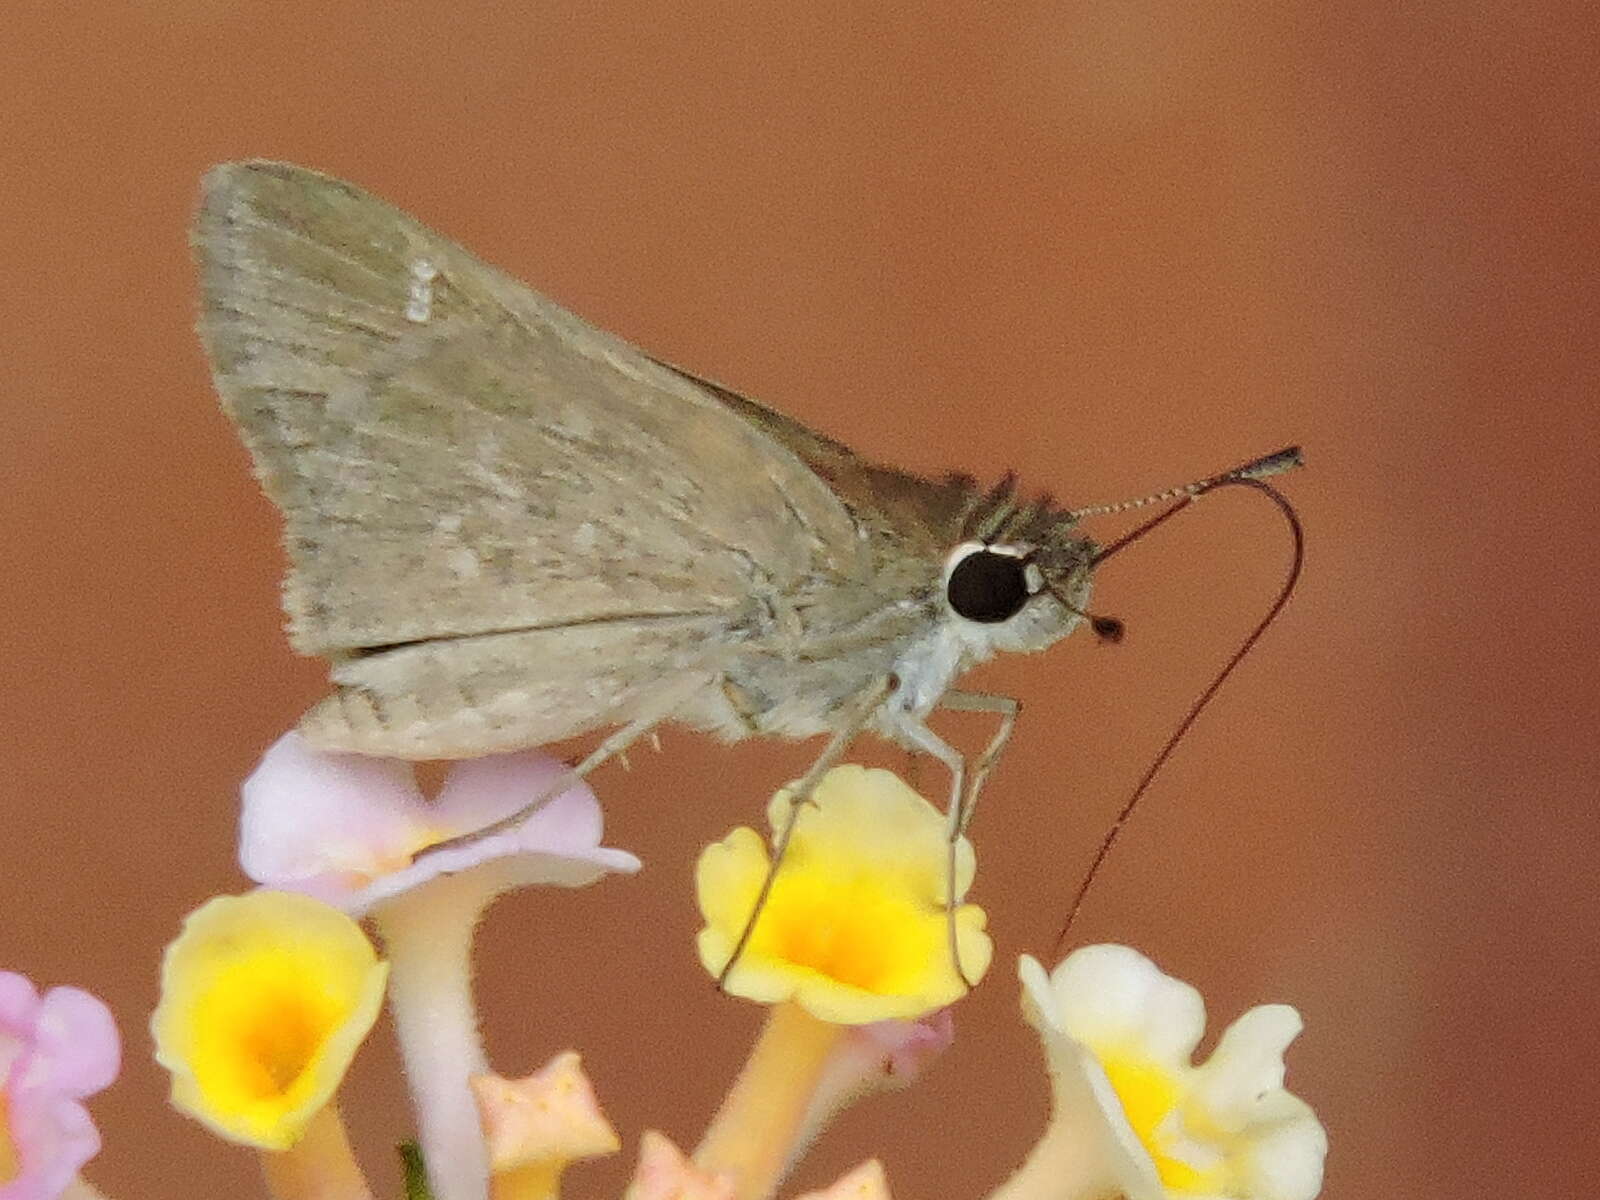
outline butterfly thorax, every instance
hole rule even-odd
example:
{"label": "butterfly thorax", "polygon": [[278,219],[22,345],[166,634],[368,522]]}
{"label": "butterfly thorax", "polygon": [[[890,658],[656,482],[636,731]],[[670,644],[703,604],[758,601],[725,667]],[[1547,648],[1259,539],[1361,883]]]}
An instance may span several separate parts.
{"label": "butterfly thorax", "polygon": [[[1040,650],[1072,630],[1087,599],[1092,543],[1077,535],[1072,517],[1044,500],[1018,504],[1011,478],[984,492],[963,476],[935,482],[880,468],[862,468],[875,474],[868,501],[851,506],[865,554],[857,577],[819,579],[786,595],[763,595],[740,647],[694,722],[734,740],[757,733],[802,737],[831,730],[855,697],[878,680],[892,680],[893,692],[880,725],[889,734],[907,714],[924,717],[962,674],[998,651]],[[986,576],[975,583],[964,582],[977,568]],[[885,494],[897,502],[886,512]]]}

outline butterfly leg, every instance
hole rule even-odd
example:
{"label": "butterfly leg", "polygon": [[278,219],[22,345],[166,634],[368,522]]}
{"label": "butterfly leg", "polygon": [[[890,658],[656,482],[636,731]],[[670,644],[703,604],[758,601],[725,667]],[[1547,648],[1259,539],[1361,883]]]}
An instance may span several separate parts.
{"label": "butterfly leg", "polygon": [[670,690],[638,717],[609,735],[577,764],[568,768],[543,792],[511,814],[470,832],[432,845],[419,852],[419,858],[446,848],[470,844],[520,825],[545,805],[612,757],[622,757],[629,746],[670,717],[687,697],[710,682],[707,677],[692,674],[684,684]]}
{"label": "butterfly leg", "polygon": [[869,722],[888,696],[894,685],[893,679],[887,678],[876,681],[860,693],[822,752],[800,780],[788,790],[789,805],[780,829],[776,830],[772,857],[749,916],[729,957],[717,976],[717,987],[722,988],[747,946],[770,894],[799,817],[800,809],[809,799],[823,775],[839,762],[853,740]]}
{"label": "butterfly leg", "polygon": [[992,694],[949,690],[941,698],[937,706],[954,711],[993,713],[998,717],[998,726],[990,741],[969,769],[960,753],[922,723],[908,719],[902,722],[899,731],[903,741],[943,761],[952,772],[952,785],[948,810],[947,875],[947,924],[952,960],[964,982],[971,986],[960,964],[955,922],[958,844],[972,817],[980,790],[1012,735],[1022,705],[1015,698]]}
{"label": "butterfly leg", "polygon": [[951,773],[951,787],[947,810],[948,827],[946,885],[946,907],[949,948],[953,966],[965,986],[970,990],[974,982],[966,976],[960,961],[956,924],[957,852],[961,830],[964,826],[962,811],[967,773],[966,762],[959,750],[949,744],[918,718],[907,714],[893,726],[896,737],[905,745],[928,754],[944,763]]}
{"label": "butterfly leg", "polygon": [[952,823],[952,838],[965,832],[971,821],[980,791],[1009,741],[1021,711],[1021,702],[1015,698],[996,694],[950,690],[945,692],[938,706],[952,711],[988,713],[996,715],[998,723],[995,733],[973,765],[959,810],[959,820]]}

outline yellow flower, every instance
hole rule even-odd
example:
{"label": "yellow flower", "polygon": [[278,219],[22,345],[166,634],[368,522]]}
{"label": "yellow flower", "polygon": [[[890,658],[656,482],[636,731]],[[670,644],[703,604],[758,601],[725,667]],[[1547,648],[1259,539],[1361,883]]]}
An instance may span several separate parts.
{"label": "yellow flower", "polygon": [[1300,1016],[1287,1005],[1263,1005],[1249,1011],[1225,1031],[1208,1060],[1196,1066],[1191,1059],[1205,1027],[1204,1003],[1195,989],[1162,973],[1152,962],[1126,946],[1100,945],[1078,949],[1049,975],[1031,956],[1020,960],[1024,1012],[1042,1037],[1052,1076],[1055,1109],[1050,1128],[1022,1169],[990,1200],[1073,1200],[1117,1192],[1133,1200],[1228,1197],[1237,1200],[1312,1200],[1320,1190],[1327,1137],[1309,1106],[1284,1089],[1284,1051],[1301,1028]]}
{"label": "yellow flower", "polygon": [[217,897],[193,912],[163,958],[161,999],[151,1021],[158,1062],[172,1074],[172,1103],[229,1140],[270,1150],[288,1149],[331,1098],[379,1011],[388,972],[355,922],[331,906],[299,894],[259,891],[238,897]]}
{"label": "yellow flower", "polygon": [[[918,1016],[955,1000],[986,971],[992,952],[981,908],[962,904],[954,913],[961,971],[952,963],[946,902],[948,846],[944,816],[891,772],[846,764],[827,773],[801,811],[779,873],[753,933],[727,981],[728,991],[768,1004],[792,1000],[821,1020],[847,1025]],[[769,856],[758,833],[743,826],[703,852],[697,866],[697,898],[706,923],[697,940],[701,961],[714,976],[724,969],[749,917],[767,871]],[[956,845],[956,898],[959,902],[972,882],[976,860],[964,837]],[[775,831],[787,821],[791,807],[787,789],[774,796],[767,815]]]}

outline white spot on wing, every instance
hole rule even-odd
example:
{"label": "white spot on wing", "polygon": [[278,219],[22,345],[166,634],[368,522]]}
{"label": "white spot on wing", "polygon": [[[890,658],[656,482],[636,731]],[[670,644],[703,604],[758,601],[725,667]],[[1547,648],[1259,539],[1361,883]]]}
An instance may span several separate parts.
{"label": "white spot on wing", "polygon": [[448,552],[446,559],[448,567],[457,578],[465,580],[477,577],[481,570],[481,564],[476,554],[466,547],[457,547]]}
{"label": "white spot on wing", "polygon": [[411,264],[411,277],[408,302],[405,311],[406,319],[416,323],[425,323],[430,319],[433,299],[432,280],[438,276],[438,269],[428,259],[416,259]]}

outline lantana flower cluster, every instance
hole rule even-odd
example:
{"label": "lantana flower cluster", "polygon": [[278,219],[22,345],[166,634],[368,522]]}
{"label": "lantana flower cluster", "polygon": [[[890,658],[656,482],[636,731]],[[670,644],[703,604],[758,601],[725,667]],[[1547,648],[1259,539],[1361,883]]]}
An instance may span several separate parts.
{"label": "lantana flower cluster", "polygon": [[[166,952],[151,1030],[175,1106],[221,1137],[257,1153],[274,1200],[372,1200],[374,1194],[348,1139],[338,1103],[344,1076],[385,1004],[393,1017],[417,1122],[407,1200],[546,1200],[559,1196],[572,1164],[625,1150],[574,1050],[555,1047],[545,1067],[517,1079],[493,1071],[480,1038],[469,967],[474,933],[484,908],[503,891],[532,885],[578,887],[639,870],[638,858],[605,845],[597,797],[560,762],[533,751],[457,763],[430,800],[404,762],[317,751],[292,732],[272,747],[244,785],[239,859],[256,890],[210,899],[192,912]],[[768,1006],[763,1029],[698,1146],[686,1151],[655,1130],[639,1132],[625,1200],[752,1200],[781,1194],[786,1176],[830,1122],[865,1094],[912,1085],[952,1042],[961,998],[989,972],[994,952],[983,910],[967,900],[977,861],[965,836],[951,845],[944,816],[893,773],[846,764],[829,772],[803,803],[781,788],[768,805],[769,837],[741,827],[704,849],[696,868],[696,899],[705,924],[692,951],[727,994]],[[1127,946],[1082,946],[1050,971],[1028,955],[1018,962],[1023,1016],[1039,1034],[1053,1105],[1031,1155],[990,1193],[991,1200],[1177,1200],[1312,1200],[1320,1190],[1326,1138],[1310,1107],[1284,1089],[1284,1051],[1301,1027],[1293,1008],[1266,1004],[1239,1017],[1202,1064],[1192,1059],[1206,1023],[1200,995]],[[108,1012],[89,994],[62,987],[40,996],[21,976],[0,976],[0,1200],[97,1196],[78,1172],[100,1145],[82,1102],[116,1075],[117,1037]],[[891,1180],[875,1159],[801,1200],[869,1200],[890,1195]],[[490,836],[469,836],[541,801],[529,814]]]}

